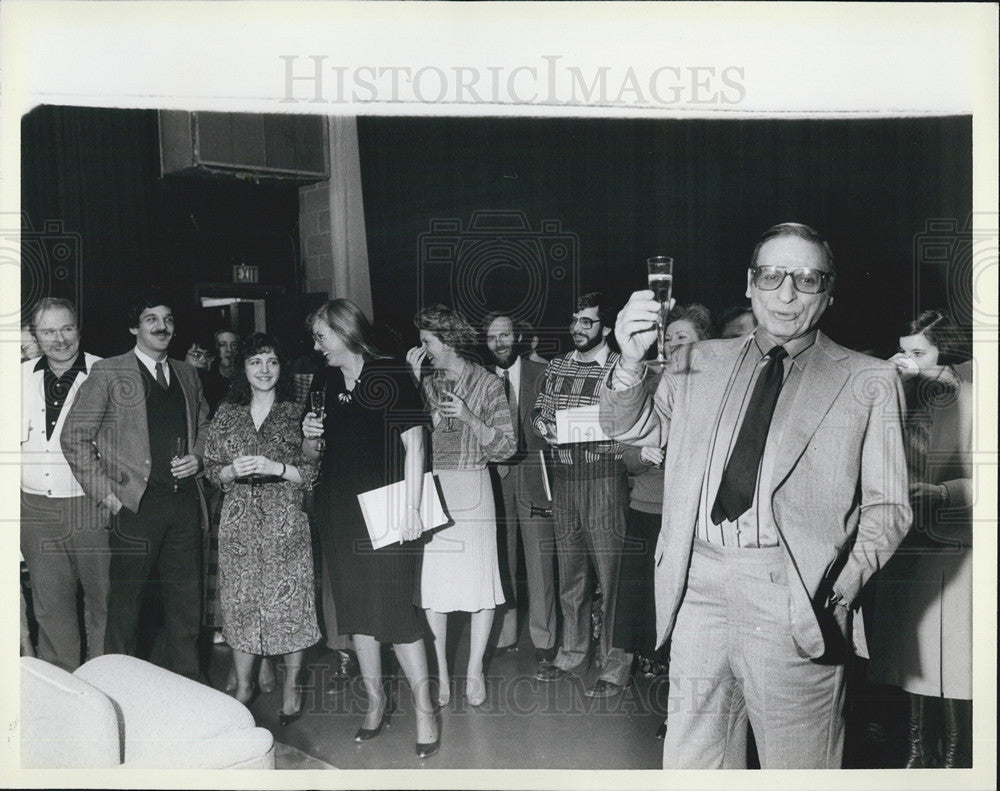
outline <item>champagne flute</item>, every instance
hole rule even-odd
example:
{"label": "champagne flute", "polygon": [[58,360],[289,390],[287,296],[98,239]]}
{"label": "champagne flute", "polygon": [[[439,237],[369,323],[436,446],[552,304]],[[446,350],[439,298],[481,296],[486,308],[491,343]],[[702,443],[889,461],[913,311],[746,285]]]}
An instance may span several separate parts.
{"label": "champagne flute", "polygon": [[[445,398],[445,392],[452,390],[456,383],[448,377],[448,373],[446,370],[436,369],[433,375],[434,390],[439,405]],[[449,417],[443,419],[444,431],[454,431],[454,420]]]}
{"label": "champagne flute", "polygon": [[[310,409],[320,421],[324,421],[325,417],[325,390],[314,390],[310,392]],[[320,454],[325,450],[325,440],[322,436],[317,439],[316,449]]]}
{"label": "champagne flute", "polygon": [[666,364],[665,333],[670,306],[673,278],[673,258],[665,256],[652,256],[647,259],[648,288],[653,291],[654,297],[660,304],[659,315],[657,323],[657,358],[650,363],[661,368]]}
{"label": "champagne flute", "polygon": [[[260,455],[259,442],[256,436],[249,440],[249,442],[247,446],[246,455],[251,456],[256,456]],[[256,473],[250,473],[248,476],[251,494],[254,493],[256,483],[259,477]]]}
{"label": "champagne flute", "polygon": [[[176,437],[174,443],[174,449],[173,460],[175,461],[180,459],[184,456],[185,442],[184,438],[180,437]],[[173,490],[176,494],[179,490],[179,480],[175,476],[173,486]]]}

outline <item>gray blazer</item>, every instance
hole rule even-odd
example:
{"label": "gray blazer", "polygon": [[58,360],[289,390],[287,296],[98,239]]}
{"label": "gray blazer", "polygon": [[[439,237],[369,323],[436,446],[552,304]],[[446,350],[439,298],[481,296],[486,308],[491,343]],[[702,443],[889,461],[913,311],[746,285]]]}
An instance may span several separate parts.
{"label": "gray blazer", "polygon": [[[100,504],[111,491],[131,512],[137,512],[152,468],[144,386],[138,359],[133,350],[124,354],[95,362],[86,381],[82,385],[67,417],[61,437],[61,446],[75,476],[88,496]],[[170,359],[171,376],[176,376],[186,399],[187,443],[191,453],[201,456],[208,424],[208,408],[196,370],[185,363]],[[202,493],[200,475],[195,484]]]}
{"label": "gray blazer", "polygon": [[[899,378],[892,364],[848,350],[820,333],[787,415],[770,480],[761,483],[770,494],[775,521],[786,550],[791,632],[802,656],[820,658],[826,648],[818,616],[831,585],[852,603],[866,580],[886,562],[908,530],[911,522],[901,420],[903,397]],[[731,374],[747,338],[697,342],[687,348],[686,360],[664,374],[652,398],[641,383],[626,390],[601,389],[601,424],[608,435],[630,444],[661,446],[666,441],[663,520],[655,556],[655,589],[658,645],[664,643],[672,629],[685,587],[704,475],[707,468],[713,425]]]}

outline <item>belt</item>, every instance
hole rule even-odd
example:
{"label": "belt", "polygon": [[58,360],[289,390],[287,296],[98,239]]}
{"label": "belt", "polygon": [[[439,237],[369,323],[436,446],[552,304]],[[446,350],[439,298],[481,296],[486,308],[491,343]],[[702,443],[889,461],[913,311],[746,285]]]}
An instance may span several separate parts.
{"label": "belt", "polygon": [[233,483],[237,484],[254,486],[259,485],[281,483],[287,482],[281,476],[271,475],[265,476],[246,476],[234,479]]}

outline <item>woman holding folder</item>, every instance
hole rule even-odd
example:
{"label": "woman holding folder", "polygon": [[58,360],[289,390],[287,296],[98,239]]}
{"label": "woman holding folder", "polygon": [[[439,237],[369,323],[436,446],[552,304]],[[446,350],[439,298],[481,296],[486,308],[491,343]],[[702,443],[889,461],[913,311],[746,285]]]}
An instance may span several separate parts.
{"label": "woman holding folder", "polygon": [[[320,476],[314,491],[315,523],[332,572],[339,631],[352,634],[368,699],[368,710],[354,741],[363,742],[377,737],[389,720],[388,697],[382,683],[381,643],[390,643],[413,691],[417,723],[417,755],[423,759],[438,751],[440,740],[430,700],[423,626],[414,602],[421,545],[407,543],[419,538],[423,530],[420,511],[425,461],[424,427],[426,416],[405,364],[380,352],[373,341],[371,324],[356,304],[343,298],[325,303],[307,318],[316,350],[326,358],[326,372],[313,380],[312,391],[325,391],[323,418],[311,410],[302,421],[303,450],[307,458],[321,459]],[[405,480],[405,505],[401,507],[400,543],[375,550],[357,495]]]}
{"label": "woman holding folder", "polygon": [[[433,469],[443,489],[445,503],[453,524],[436,532],[425,546],[421,576],[421,602],[433,632],[439,677],[438,704],[445,705],[450,699],[450,684],[446,656],[447,614],[456,611],[471,612],[470,646],[465,695],[472,706],[482,705],[486,698],[483,660],[496,605],[504,603],[497,552],[495,507],[487,463],[504,461],[517,450],[509,406],[500,379],[463,355],[475,340],[475,332],[460,314],[442,305],[432,305],[415,316],[421,344],[407,352],[407,360],[420,384],[432,418]],[[425,359],[433,367],[430,375],[421,377]]]}

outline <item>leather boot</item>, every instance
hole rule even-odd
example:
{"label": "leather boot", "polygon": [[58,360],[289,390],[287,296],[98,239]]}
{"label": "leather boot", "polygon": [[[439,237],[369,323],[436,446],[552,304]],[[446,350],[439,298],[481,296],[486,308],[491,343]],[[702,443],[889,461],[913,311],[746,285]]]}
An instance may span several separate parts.
{"label": "leather boot", "polygon": [[936,747],[935,708],[936,700],[925,696],[908,693],[910,711],[907,732],[907,740],[908,754],[904,765],[906,769],[921,768],[930,768],[936,766]]}
{"label": "leather boot", "polygon": [[946,768],[972,768],[972,741],[971,737],[972,725],[972,700],[949,699],[945,698],[942,702],[943,722],[943,742],[941,767]]}

